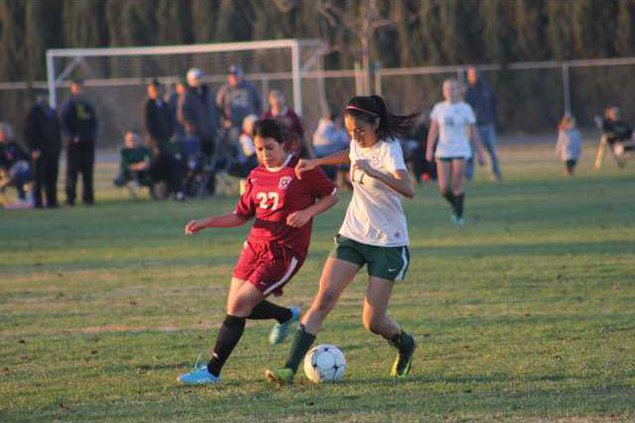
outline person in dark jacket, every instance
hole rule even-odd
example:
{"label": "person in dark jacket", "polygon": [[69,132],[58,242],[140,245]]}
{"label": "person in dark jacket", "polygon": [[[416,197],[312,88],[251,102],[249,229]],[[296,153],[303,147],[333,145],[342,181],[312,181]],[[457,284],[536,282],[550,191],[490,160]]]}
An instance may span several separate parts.
{"label": "person in dark jacket", "polygon": [[178,120],[184,126],[187,137],[197,138],[199,141],[204,154],[208,157],[212,157],[215,152],[215,144],[218,127],[218,115],[215,103],[212,95],[207,85],[202,83],[201,80],[203,73],[199,68],[191,68],[187,74],[187,82],[188,86],[186,91],[179,101]]}
{"label": "person in dark jacket", "polygon": [[34,173],[33,201],[36,208],[42,208],[44,204],[42,200],[42,191],[45,191],[46,203],[47,208],[58,208],[57,195],[57,185],[60,155],[62,146],[61,125],[56,110],[49,106],[47,92],[43,91],[37,94],[36,102],[27,115],[25,130],[25,137],[31,156]]}
{"label": "person in dark jacket", "polygon": [[[467,70],[467,74],[468,86],[465,101],[473,108],[476,118],[476,128],[484,147],[490,157],[490,162],[494,178],[498,181],[502,178],[497,155],[496,146],[497,100],[496,95],[492,88],[480,78],[479,72],[471,65]],[[468,180],[472,179],[474,171],[473,155],[467,164],[466,173]]]}
{"label": "person in dark jacket", "polygon": [[61,118],[63,131],[67,139],[66,143],[67,149],[66,190],[66,204],[72,207],[75,203],[77,178],[80,172],[82,175],[82,182],[83,188],[82,199],[85,205],[94,205],[94,199],[93,178],[98,121],[95,110],[92,104],[82,96],[83,92],[83,81],[75,80],[70,84],[71,98],[62,106]]}
{"label": "person in dark jacket", "polygon": [[150,168],[150,173],[155,181],[165,181],[168,187],[168,191],[174,195],[177,200],[183,200],[185,197],[181,164],[176,157],[177,151],[173,151],[173,145],[170,140],[174,132],[174,126],[172,118],[172,112],[168,103],[163,100],[162,86],[158,81],[154,80],[148,84],[147,89],[148,99],[145,106],[145,120],[146,128],[150,138],[150,145],[153,151],[153,156]]}
{"label": "person in dark jacket", "polygon": [[7,123],[0,123],[0,192],[3,192],[7,186],[14,186],[18,193],[18,198],[21,202],[26,200],[26,193],[24,186],[31,178],[31,169],[29,165],[29,156],[21,146],[15,142],[14,133],[12,127]]}

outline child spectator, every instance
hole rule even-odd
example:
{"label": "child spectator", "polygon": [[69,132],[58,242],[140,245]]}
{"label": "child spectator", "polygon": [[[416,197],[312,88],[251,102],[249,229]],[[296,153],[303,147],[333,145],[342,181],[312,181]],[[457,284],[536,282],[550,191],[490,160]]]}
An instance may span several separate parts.
{"label": "child spectator", "polygon": [[568,176],[573,176],[576,164],[580,156],[582,149],[582,138],[580,133],[576,126],[575,118],[566,114],[561,120],[558,127],[559,131],[555,150],[557,156],[565,165],[565,171]]}
{"label": "child spectator", "polygon": [[[321,158],[348,148],[350,143],[349,137],[346,131],[343,127],[342,117],[333,113],[323,117],[319,120],[317,128],[313,134],[312,142],[316,157]],[[324,171],[330,179],[335,181],[337,178],[338,166],[323,166]]]}

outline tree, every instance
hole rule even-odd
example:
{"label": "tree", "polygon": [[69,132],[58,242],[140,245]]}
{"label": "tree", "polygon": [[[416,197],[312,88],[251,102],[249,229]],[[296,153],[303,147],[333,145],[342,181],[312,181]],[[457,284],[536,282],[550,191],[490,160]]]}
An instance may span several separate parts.
{"label": "tree", "polygon": [[0,4],[0,20],[1,24],[0,43],[0,53],[3,59],[0,68],[0,78],[5,81],[21,80],[25,77],[22,72],[24,68],[25,56],[22,41],[24,37],[25,30],[24,26],[25,16],[25,10],[24,3],[18,0],[8,0]]}

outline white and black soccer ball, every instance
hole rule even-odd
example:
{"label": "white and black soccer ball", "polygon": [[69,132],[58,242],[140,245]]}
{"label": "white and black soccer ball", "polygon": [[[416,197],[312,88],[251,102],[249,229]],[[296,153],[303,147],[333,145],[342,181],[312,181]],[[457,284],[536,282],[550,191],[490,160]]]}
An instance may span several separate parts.
{"label": "white and black soccer ball", "polygon": [[346,360],[344,355],[340,349],[333,345],[327,344],[322,344],[311,349],[306,355],[304,361],[304,367],[305,373],[309,380],[315,383],[328,382],[336,382],[342,380],[346,369]]}

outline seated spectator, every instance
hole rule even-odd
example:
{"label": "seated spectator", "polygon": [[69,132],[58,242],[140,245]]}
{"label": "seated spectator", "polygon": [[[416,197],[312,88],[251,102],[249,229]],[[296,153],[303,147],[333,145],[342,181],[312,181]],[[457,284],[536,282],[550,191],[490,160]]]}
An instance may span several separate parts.
{"label": "seated spectator", "polygon": [[568,176],[573,176],[576,164],[581,154],[582,148],[582,138],[580,133],[576,126],[575,118],[566,114],[560,121],[558,137],[556,145],[556,155],[565,165],[565,171]]}
{"label": "seated spectator", "polygon": [[132,181],[140,185],[151,187],[153,185],[149,172],[152,155],[151,150],[142,144],[140,137],[134,131],[129,131],[125,133],[124,146],[120,151],[120,170],[118,176],[113,180],[114,186],[122,187]]}
{"label": "seated spectator", "polygon": [[[621,119],[621,113],[619,107],[610,107],[606,109],[604,118],[601,125],[603,136],[614,154],[620,167],[624,167],[624,152],[635,150],[635,136],[630,125]],[[597,159],[596,166],[597,168]]]}
{"label": "seated spectator", "polygon": [[16,143],[12,126],[6,123],[0,123],[0,192],[4,192],[8,186],[14,186],[17,191],[19,201],[26,201],[26,197],[25,184],[31,180],[32,174],[30,164],[30,157],[22,147]]}
{"label": "seated spectator", "polygon": [[[343,126],[343,121],[342,117],[334,113],[321,117],[312,138],[312,142],[316,157],[320,158],[348,148],[350,141],[349,137]],[[341,181],[340,186],[345,185],[343,181],[345,177],[340,171],[345,169],[334,166],[323,166],[324,171],[330,179],[334,181],[338,179],[338,173],[340,173],[343,179]]]}

